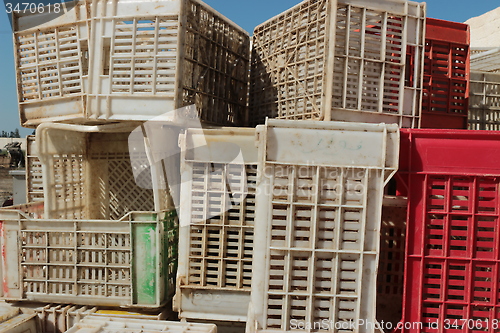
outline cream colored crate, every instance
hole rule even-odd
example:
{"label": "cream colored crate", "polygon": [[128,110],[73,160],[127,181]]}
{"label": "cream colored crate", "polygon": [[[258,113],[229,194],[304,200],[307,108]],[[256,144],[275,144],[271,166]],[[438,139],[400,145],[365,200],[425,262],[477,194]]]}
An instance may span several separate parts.
{"label": "cream colored crate", "polygon": [[476,130],[500,130],[500,73],[489,73],[474,71],[470,75],[470,94],[469,101],[468,124],[469,129]]}
{"label": "cream colored crate", "polygon": [[257,177],[257,148],[255,144],[255,128],[223,128],[221,129],[189,129],[180,139],[183,155],[181,165],[182,171],[181,204],[180,208],[179,265],[176,296],[174,304],[180,318],[244,322],[247,315],[250,295],[254,241],[255,204]]}
{"label": "cream colored crate", "polygon": [[[396,125],[336,122],[267,120],[266,125],[258,127],[259,157],[259,174],[257,192],[255,233],[254,264],[252,274],[252,289],[247,332],[286,332],[294,330],[294,323],[338,323],[363,320],[374,324],[376,320],[376,276],[379,262],[381,219],[384,186],[397,170],[399,151],[399,130]],[[369,327],[360,325],[353,332],[371,332]],[[308,327],[305,332],[315,331],[313,327]]]}
{"label": "cream colored crate", "polygon": [[396,123],[403,127],[418,127],[422,94],[423,49],[424,45],[425,5],[414,2],[393,0],[372,1],[364,0],[331,0],[319,1],[307,0],[258,26],[254,29],[251,72],[249,120],[251,124],[263,123],[265,117],[296,120],[329,120]]}
{"label": "cream colored crate", "polygon": [[47,15],[48,10],[55,11],[47,6],[44,13],[14,15],[14,36],[20,116],[22,125],[34,127],[44,121],[70,121],[82,124],[94,121],[147,120],[183,106],[196,104],[201,120],[208,123],[233,125],[245,122],[250,44],[248,33],[199,0],[152,0],[134,1],[118,0],[106,1],[102,0],[94,1],[81,0],[64,3],[67,11],[64,15]]}

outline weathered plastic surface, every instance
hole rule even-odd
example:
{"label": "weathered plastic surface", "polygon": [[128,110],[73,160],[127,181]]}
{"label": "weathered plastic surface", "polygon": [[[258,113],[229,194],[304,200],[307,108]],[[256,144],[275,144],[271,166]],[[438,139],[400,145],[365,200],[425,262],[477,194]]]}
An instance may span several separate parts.
{"label": "weathered plastic surface", "polygon": [[181,161],[182,179],[180,214],[180,241],[177,289],[174,306],[179,313],[179,318],[203,319],[210,320],[246,321],[250,296],[253,247],[254,243],[255,202],[257,175],[257,148],[255,144],[255,128],[224,128],[222,129],[189,129],[180,139],[183,155]]}
{"label": "weathered plastic surface", "polygon": [[[283,332],[293,330],[295,325],[325,321],[331,323],[364,320],[373,324],[376,320],[376,277],[380,248],[381,216],[384,184],[392,177],[398,166],[399,134],[398,125],[331,122],[268,120],[266,125],[257,127],[259,147],[259,176],[257,190],[255,237],[259,245],[254,248],[254,267],[252,277],[252,288],[247,331]],[[358,332],[369,332],[369,328],[359,324]]]}
{"label": "weathered plastic surface", "polygon": [[[407,208],[407,202],[406,198],[400,197],[392,197],[386,196],[383,201],[381,231],[379,264],[378,268],[377,283],[377,319],[379,323],[391,323],[392,327],[396,327],[402,316],[402,306],[403,290],[405,247]],[[388,324],[383,326],[387,328]]]}
{"label": "weathered plastic surface", "polygon": [[36,319],[36,314],[24,314],[20,313],[15,316],[0,323],[0,333],[38,333]]}
{"label": "weathered plastic surface", "polygon": [[252,53],[249,120],[252,125],[264,123],[265,117],[296,120],[330,120],[381,123],[396,123],[403,127],[419,127],[424,48],[425,4],[408,1],[390,0],[331,0],[321,1],[307,0],[258,26],[254,29]]}
{"label": "weathered plastic surface", "polygon": [[427,18],[426,23],[424,74],[422,109],[420,128],[444,128],[467,129],[467,116],[469,93],[470,67],[470,29],[467,24]]}
{"label": "weathered plastic surface", "polygon": [[119,220],[64,220],[31,218],[28,211],[9,209],[0,209],[3,283],[3,298],[9,300],[68,303],[90,305],[156,308],[163,306],[174,294],[177,261],[177,219],[174,212],[131,212]]}
{"label": "weathered plastic surface", "polygon": [[491,48],[482,50],[482,52],[478,52],[474,53],[471,57],[470,64],[472,71],[480,71],[485,72],[496,73],[500,72],[500,47]]}
{"label": "weathered plastic surface", "polygon": [[167,321],[160,321],[140,319],[128,319],[108,317],[109,318],[92,315],[90,315],[66,332],[69,333],[118,333],[158,333],[162,332],[177,333],[185,332],[202,333],[217,333],[217,329],[216,325],[210,324],[186,323]]}
{"label": "weathered plastic surface", "polygon": [[201,120],[210,123],[222,125],[244,124],[246,111],[250,41],[248,33],[201,1],[196,0],[82,1],[65,3],[69,9],[67,13],[49,20],[47,7],[43,13],[15,15],[14,20],[15,31],[14,40],[21,124],[34,127],[45,121],[69,121],[79,124],[100,121],[135,120],[147,120],[183,106],[196,104]]}
{"label": "weathered plastic surface", "polygon": [[500,130],[500,73],[488,73],[473,71],[470,77],[470,92],[468,125],[470,130]]}
{"label": "weathered plastic surface", "polygon": [[[138,125],[133,123],[93,126],[45,123],[37,127],[37,138],[38,154],[41,161],[43,173],[43,184],[45,203],[45,214],[46,218],[67,219],[118,219],[130,211],[159,211],[173,208],[172,198],[169,191],[153,189],[138,185],[133,175],[134,163],[140,163],[141,159],[129,152],[129,135]],[[177,142],[177,136],[173,136],[171,140]],[[155,171],[151,170],[150,175]]]}

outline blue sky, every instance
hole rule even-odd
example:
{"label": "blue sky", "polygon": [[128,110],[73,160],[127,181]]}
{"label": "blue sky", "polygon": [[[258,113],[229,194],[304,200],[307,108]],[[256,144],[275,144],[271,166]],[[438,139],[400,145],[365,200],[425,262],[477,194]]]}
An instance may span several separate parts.
{"label": "blue sky", "polygon": [[[22,135],[30,134],[33,130],[21,128],[18,115],[16,89],[12,42],[12,34],[6,12],[2,9],[0,13],[0,130],[10,131],[19,128]],[[299,0],[208,0],[204,1],[250,33],[255,26],[291,7],[299,3]],[[475,1],[465,0],[427,0],[427,16],[452,21],[463,22],[469,18],[478,16],[500,6],[499,0],[479,0]]]}

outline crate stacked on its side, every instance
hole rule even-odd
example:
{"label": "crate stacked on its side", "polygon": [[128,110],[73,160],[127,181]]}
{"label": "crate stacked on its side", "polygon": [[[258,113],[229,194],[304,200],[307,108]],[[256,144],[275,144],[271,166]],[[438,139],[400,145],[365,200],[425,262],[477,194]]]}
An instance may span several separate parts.
{"label": "crate stacked on its side", "polygon": [[[265,126],[258,127],[259,157],[259,176],[256,201],[255,237],[261,244],[254,248],[251,302],[248,321],[248,332],[283,332],[299,329],[307,331],[322,330],[371,332],[370,324],[376,324],[376,278],[379,262],[382,203],[384,186],[396,171],[398,163],[399,131],[396,125],[332,122],[268,120]],[[310,326],[319,324],[327,325],[320,329]],[[355,324],[355,329],[349,328],[350,322]]]}
{"label": "crate stacked on its side", "polygon": [[422,325],[404,325],[403,332],[439,332],[443,331],[470,332],[496,332],[496,324],[500,318],[500,304],[498,296],[498,288],[500,260],[499,230],[500,212],[500,171],[498,159],[500,152],[500,136],[499,132],[438,130],[401,130],[401,160],[399,173],[404,173],[409,191],[408,203],[407,240],[405,262],[405,283],[403,323],[422,323]]}
{"label": "crate stacked on its side", "polygon": [[500,130],[500,73],[495,73],[472,71],[470,77],[471,87],[470,92],[469,115],[468,123],[471,130]]}
{"label": "crate stacked on its side", "polygon": [[470,30],[467,24],[427,18],[426,22],[424,74],[424,90],[422,103],[421,128],[446,128],[467,129],[467,118],[469,91],[470,53],[469,49],[470,41]]}
{"label": "crate stacked on its side", "polygon": [[224,128],[222,129],[189,129],[181,137],[180,142],[183,151],[181,165],[181,191],[180,224],[179,265],[176,297],[173,306],[179,313],[179,318],[246,322],[250,296],[253,260],[255,216],[256,216],[257,148],[255,144],[255,128]]}
{"label": "crate stacked on its side", "polygon": [[[23,126],[34,127],[45,121],[69,121],[81,123],[103,121],[147,120],[183,106],[196,104],[201,121],[218,125],[243,125],[246,113],[250,40],[248,33],[199,0],[93,1],[80,0],[60,3],[45,7],[43,13],[15,13],[13,18],[15,51],[20,115]],[[56,15],[64,10],[64,15]]]}
{"label": "crate stacked on its side", "polygon": [[361,1],[326,1],[305,1],[258,26],[254,29],[250,87],[249,121],[251,125],[264,123],[265,117],[295,120],[330,120],[381,123],[396,123],[402,127],[419,127],[424,48],[425,4],[408,1],[385,0],[373,2]]}

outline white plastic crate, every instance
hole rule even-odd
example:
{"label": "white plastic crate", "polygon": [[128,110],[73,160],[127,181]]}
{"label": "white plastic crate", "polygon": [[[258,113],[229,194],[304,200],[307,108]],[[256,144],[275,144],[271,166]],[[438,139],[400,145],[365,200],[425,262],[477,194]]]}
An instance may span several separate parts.
{"label": "white plastic crate", "polygon": [[322,1],[306,0],[255,28],[253,38],[250,90],[249,122],[253,124],[263,123],[265,118],[327,120],[397,123],[402,127],[418,127],[422,94],[425,16],[425,4],[408,1],[392,0],[371,1],[367,0],[328,0]]}
{"label": "white plastic crate", "polygon": [[[47,304],[47,305],[34,308],[32,311],[37,314],[37,320],[41,333],[64,333],[86,316],[97,311],[97,307],[89,306],[67,305],[61,305]],[[22,308],[23,312],[28,312],[29,310]]]}
{"label": "white plastic crate", "polygon": [[40,210],[40,203],[31,207],[27,206],[26,210],[0,209],[1,232],[3,289],[3,298],[12,301],[56,302],[91,305],[156,308],[160,307],[170,300],[174,292],[177,257],[177,219],[174,212],[131,212],[119,220],[74,220],[40,219],[29,216]]}
{"label": "white plastic crate", "polygon": [[257,148],[255,144],[255,128],[224,128],[222,129],[188,129],[179,141],[183,154],[181,161],[181,186],[179,267],[176,294],[174,304],[180,318],[237,321],[246,321],[250,296],[253,246],[254,246],[255,194],[257,178]]}
{"label": "white plastic crate", "polygon": [[199,333],[216,333],[217,329],[216,325],[210,324],[186,323],[167,321],[161,321],[138,319],[128,319],[109,317],[108,318],[90,315],[66,332],[69,333],[87,333],[91,332],[96,333],[157,333],[161,332],[178,333],[188,332]]}
{"label": "white plastic crate", "polygon": [[380,238],[380,251],[378,272],[377,279],[377,318],[378,322],[390,323],[395,327],[402,317],[404,268],[406,224],[407,212],[407,199],[403,197],[393,197],[385,196],[383,202]]}
{"label": "white plastic crate", "polygon": [[476,130],[500,130],[500,73],[488,73],[475,71],[471,71],[470,78],[470,96],[469,100],[468,125],[469,129]]}
{"label": "white plastic crate", "polygon": [[471,71],[494,72],[500,72],[500,47],[494,48],[486,49],[481,52],[476,52],[471,55],[470,64]]}
{"label": "white plastic crate", "polygon": [[27,202],[38,202],[43,201],[43,191],[42,168],[41,163],[38,157],[37,147],[36,143],[35,136],[31,135],[27,137],[26,160],[26,170]]}
{"label": "white plastic crate", "polygon": [[147,120],[183,106],[196,104],[201,120],[209,123],[233,125],[242,124],[245,120],[247,96],[250,39],[247,32],[199,0],[135,0],[87,1],[82,0],[62,3],[57,7],[68,12],[60,16],[53,14],[56,8],[45,7],[43,13],[29,14],[16,14],[13,20],[18,92],[22,126],[35,126],[44,121],[69,121],[83,123],[94,121]]}
{"label": "white plastic crate", "polygon": [[[38,154],[42,163],[45,212],[46,218],[67,219],[118,219],[127,213],[133,211],[158,211],[173,208],[173,203],[169,191],[144,187],[137,184],[133,174],[134,163],[141,163],[141,156],[131,156],[129,150],[129,134],[138,126],[131,123],[94,126],[85,126],[51,123],[44,123],[37,128],[37,136]],[[171,140],[177,143],[177,136],[173,135]],[[152,177],[154,170],[145,176]],[[144,152],[136,152],[144,155]]]}
{"label": "white plastic crate", "polygon": [[[266,126],[258,126],[259,158],[259,174],[256,201],[255,238],[260,243],[254,249],[252,282],[251,301],[247,331],[270,331],[281,332],[294,330],[294,325],[309,325],[305,332],[315,331],[312,323],[357,323],[361,319],[374,324],[376,319],[376,279],[380,246],[381,215],[384,185],[392,176],[398,167],[399,147],[399,130],[397,125],[331,122],[268,120]],[[337,330],[344,332],[369,332],[364,326],[357,326],[351,329]]]}

